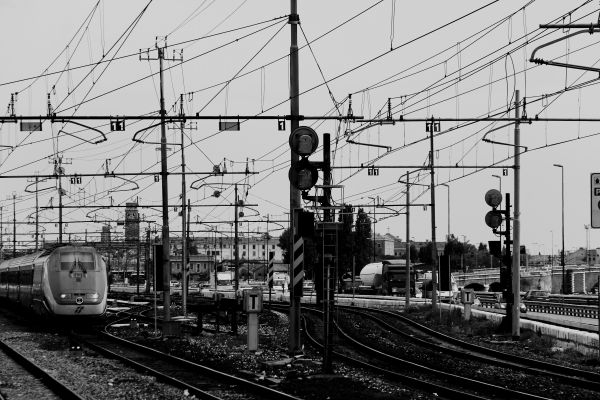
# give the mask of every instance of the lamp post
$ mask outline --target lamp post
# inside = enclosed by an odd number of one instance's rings
[[[554,241],[553,230],[549,231],[551,232],[551,268],[553,268],[554,262]]]
[[[375,262],[376,250],[376,240],[375,234],[376,214],[376,199],[378,199],[378,195],[376,198],[372,197],[369,196],[368,198],[373,200],[373,249],[373,258],[372,262]]]
[[[563,165],[559,164],[553,164],[553,166],[561,168],[561,194],[562,222],[561,226],[562,236],[562,247],[561,256],[562,276],[561,293],[564,294],[565,292],[565,255],[564,250],[565,252],[564,243],[564,169]]]
[[[589,237],[589,232],[590,226],[591,225],[587,224],[583,226],[586,230],[586,264],[589,270],[590,265],[589,260],[589,246],[590,242]]]
[[[448,200],[447,209],[448,215],[447,220],[448,218],[447,225],[447,240],[450,240],[450,186],[447,184],[443,183],[439,185],[446,187],[448,191]]]
[[[501,176],[493,174],[492,177],[498,178],[499,182],[499,190],[502,194],[502,190],[501,187],[502,189],[501,182]]]
[[[443,183],[439,185],[446,187],[448,192],[447,216],[448,221],[447,222],[447,242],[451,241],[450,240],[450,186],[447,184]],[[448,279],[448,288],[450,295],[451,297],[452,295],[452,286],[451,271],[450,254],[447,255]],[[442,264],[438,264],[440,269]]]
[[[461,254],[461,268],[463,272],[465,272],[464,265],[464,256],[466,240],[466,235],[460,235],[463,239],[462,244],[463,242],[463,250]]]

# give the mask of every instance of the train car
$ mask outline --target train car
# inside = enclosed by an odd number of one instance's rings
[[[107,304],[108,287],[106,265],[101,257],[93,247],[66,245],[45,250],[17,258],[7,260],[0,262],[0,298],[18,303],[39,315],[52,316],[98,316],[104,314]]]
[[[371,263],[366,265],[360,272],[360,279],[362,283],[359,287],[359,292],[386,295],[404,296],[406,291],[406,260],[384,260],[381,262]],[[419,278],[416,272],[415,265],[411,265],[410,290],[410,294],[414,297],[417,293],[417,287],[416,283]]]

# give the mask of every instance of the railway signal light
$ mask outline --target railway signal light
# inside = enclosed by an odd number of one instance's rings
[[[492,189],[485,193],[485,200],[488,205],[492,207],[492,210],[488,212],[485,216],[485,221],[488,226],[493,229],[497,229],[501,225],[503,221],[503,213],[496,208],[501,204],[502,200],[502,195],[497,189]]]
[[[319,143],[318,135],[312,128],[304,126],[300,126],[290,133],[289,142],[290,148],[293,152],[301,157],[299,161],[292,164],[289,170],[288,176],[291,184],[296,188],[302,191],[307,191],[315,185],[318,179],[318,169],[317,164],[308,160],[309,156],[316,151]]]

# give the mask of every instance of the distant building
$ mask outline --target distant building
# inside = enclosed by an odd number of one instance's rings
[[[374,242],[375,248],[375,254],[377,257],[388,256],[394,256],[394,243],[396,238],[388,233],[384,235],[375,234]],[[370,239],[373,240],[373,238]]]
[[[190,276],[190,280],[199,280],[201,276],[207,278],[209,273],[214,272],[214,264],[215,262],[213,257],[205,255],[189,255],[189,268],[188,272]],[[183,273],[183,268],[181,254],[177,255],[172,255],[170,260],[171,276],[181,276]]]
[[[111,230],[110,226],[106,225],[104,225],[103,227],[102,225],[101,238],[101,243],[106,244],[110,243],[111,241]]]
[[[137,203],[133,203],[129,202],[131,203],[126,203],[125,214],[125,241],[128,242],[138,241],[140,232],[139,225],[140,220],[139,217],[138,207]]]

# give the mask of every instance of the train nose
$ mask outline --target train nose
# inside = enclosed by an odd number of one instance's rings
[[[81,297],[77,297],[75,300],[76,304],[81,305],[83,302],[83,298]]]

